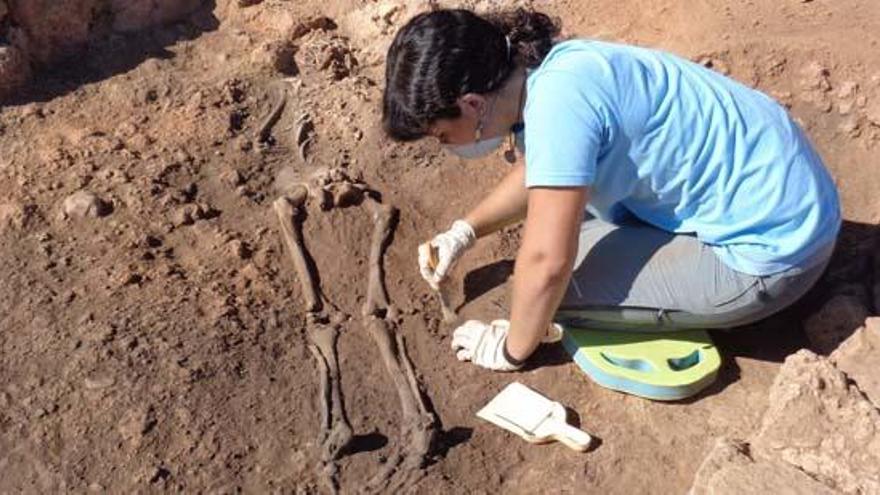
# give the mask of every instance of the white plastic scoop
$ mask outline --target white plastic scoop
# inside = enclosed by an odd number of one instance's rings
[[[589,434],[568,424],[566,420],[566,410],[560,403],[552,401],[518,382],[513,382],[506,387],[484,407],[477,412],[477,416],[517,435],[531,443],[544,443],[559,441],[571,449],[581,452],[586,451],[592,439]]]

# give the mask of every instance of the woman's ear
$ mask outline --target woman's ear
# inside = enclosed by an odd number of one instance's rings
[[[482,116],[486,109],[487,101],[484,96],[474,93],[466,93],[458,98],[457,103],[463,116],[469,120],[477,120]]]

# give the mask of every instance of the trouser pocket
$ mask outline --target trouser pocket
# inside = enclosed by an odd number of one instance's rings
[[[745,298],[749,298],[749,302],[756,300],[764,300],[767,295],[764,277],[738,274],[737,276],[738,280],[734,283],[735,287],[727,287],[722,289],[714,296],[710,302],[713,307],[718,308],[734,305],[738,302],[743,302]]]

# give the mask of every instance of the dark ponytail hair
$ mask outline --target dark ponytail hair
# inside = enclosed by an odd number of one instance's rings
[[[396,141],[411,141],[424,137],[432,123],[441,118],[456,118],[461,114],[456,99],[467,93],[488,94],[502,87],[517,65],[537,67],[551,49],[560,31],[558,22],[543,13],[521,9],[496,13],[482,17],[468,10],[442,9],[417,15],[397,33],[388,51],[386,63],[386,84],[383,97],[383,125],[387,134]]]

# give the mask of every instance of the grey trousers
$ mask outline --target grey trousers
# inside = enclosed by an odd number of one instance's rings
[[[830,258],[831,248],[807,269],[793,268],[787,271],[767,276],[754,276],[738,272],[726,266],[715,254],[712,248],[693,236],[672,234],[633,219],[616,225],[589,217],[582,225],[577,256],[571,281],[555,318],[560,323],[603,329],[639,331],[663,331],[690,329],[730,328],[756,322],[788,306],[804,295],[819,279]]]

